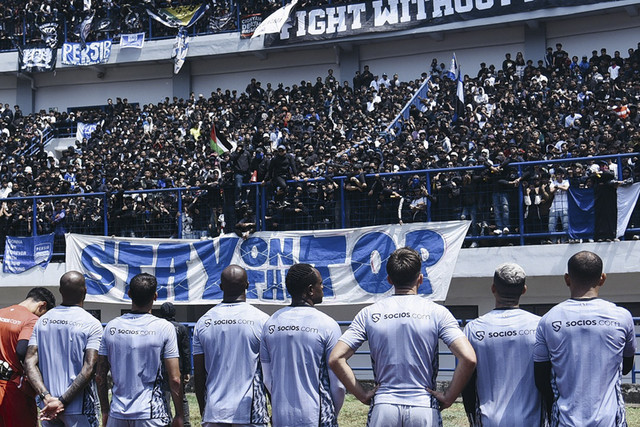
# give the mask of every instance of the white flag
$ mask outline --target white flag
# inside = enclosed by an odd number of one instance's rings
[[[252,39],[265,34],[279,33],[286,22],[293,8],[297,5],[298,0],[294,0],[285,6],[280,8],[261,22],[254,32],[251,38]]]

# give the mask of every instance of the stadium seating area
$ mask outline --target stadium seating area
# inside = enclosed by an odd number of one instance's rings
[[[603,48],[588,58],[571,57],[559,46],[536,65],[517,54],[514,61],[507,57],[500,66],[482,64],[477,74],[464,77],[466,112],[454,122],[456,82],[446,77],[446,67],[434,58],[432,68],[408,82],[366,67],[350,81],[338,81],[332,73],[289,86],[252,79],[243,93],[219,88],[208,94],[192,94],[188,99],[166,98],[156,104],[138,105],[119,98],[100,109],[75,113],[42,112],[26,115],[6,104],[1,112],[0,197],[67,195],[58,197],[8,201],[0,212],[1,234],[30,235],[37,226],[37,233],[74,231],[90,234],[105,234],[104,212],[108,212],[109,235],[171,237],[216,236],[222,228],[244,234],[256,229],[256,210],[267,221],[257,228],[289,230],[467,218],[473,220],[470,236],[507,234],[522,230],[522,216],[527,233],[548,233],[553,181],[560,168],[552,162],[563,159],[562,171],[573,187],[611,188],[640,180],[640,162],[633,156],[609,160],[589,158],[640,152],[640,49],[610,57]],[[79,122],[100,124],[90,137],[56,158],[40,142],[46,132],[69,133]],[[427,78],[430,91],[398,129],[386,129]],[[212,125],[216,125],[218,138],[244,147],[219,154],[210,143]],[[551,236],[533,238],[532,244],[550,240]],[[567,231],[560,220],[553,231]],[[632,226],[640,226],[636,208]],[[107,196],[87,196],[95,192],[106,192]],[[30,219],[37,209],[37,220]]]

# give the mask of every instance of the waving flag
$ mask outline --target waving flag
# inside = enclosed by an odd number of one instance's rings
[[[174,61],[174,74],[178,74],[184,63],[188,52],[189,44],[189,39],[187,36],[187,32],[185,27],[181,27],[177,35],[175,40],[172,54],[172,58]]]
[[[452,80],[456,80],[458,77],[459,73],[459,69],[457,59],[455,53],[453,53],[449,70],[445,73],[445,76]]]
[[[292,2],[280,8],[266,18],[256,29],[251,37],[253,39],[262,35],[275,33],[279,33],[289,17],[293,9],[297,4],[298,0],[293,0]]]
[[[465,111],[464,90],[463,79],[460,67],[458,69],[456,95],[454,100],[455,112],[454,110],[453,122],[455,122],[459,119],[465,116]]]
[[[202,3],[201,5],[183,6],[168,8],[162,8],[148,7],[147,12],[149,16],[166,26],[174,28],[178,28],[182,27],[189,28],[199,20],[205,13],[209,6],[207,3]]]
[[[230,151],[235,148],[236,144],[228,141],[226,137],[221,133],[217,131],[215,124],[213,124],[211,128],[210,137],[210,148],[219,154]]]

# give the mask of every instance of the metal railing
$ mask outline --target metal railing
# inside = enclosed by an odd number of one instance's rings
[[[465,187],[464,179],[493,179],[485,166],[459,167],[363,175],[358,178],[369,183],[367,188],[378,188],[377,194],[353,190],[354,186],[350,186],[353,176],[339,176],[328,179],[289,180],[286,189],[278,191],[269,184],[244,183],[239,194],[224,192],[231,187],[223,182],[204,188],[171,188],[131,191],[117,190],[108,192],[82,193],[77,183],[68,182],[68,194],[30,196],[0,200],[6,204],[6,211],[14,216],[0,232],[0,246],[4,241],[4,236],[25,236],[55,233],[62,237],[67,231],[82,234],[139,237],[197,238],[214,237],[223,232],[233,232],[244,215],[247,222],[256,224],[250,231],[335,229],[401,223],[469,219],[473,221],[466,239],[467,244],[515,245],[538,244],[555,239],[566,241],[568,235],[565,229],[550,230],[549,214],[539,213],[535,223],[531,221],[530,206],[525,205],[525,193],[541,175],[549,175],[546,168],[568,167],[580,163],[584,169],[597,162],[613,161],[617,166],[619,179],[623,179],[623,169],[630,170],[626,159],[639,157],[637,153],[605,156],[511,163],[509,167],[521,181],[505,192],[508,224],[500,224],[498,207],[495,202],[495,190],[491,181],[484,181],[477,187]],[[627,231],[627,238],[636,238],[640,233],[640,208],[636,205]],[[57,201],[66,215],[61,223],[54,221]],[[470,206],[465,199],[468,195],[474,199]],[[397,193],[398,198],[386,197]]]

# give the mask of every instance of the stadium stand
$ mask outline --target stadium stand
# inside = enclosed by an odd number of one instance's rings
[[[432,69],[409,82],[364,68],[351,82],[338,82],[330,69],[326,76],[285,87],[252,79],[243,93],[219,88],[207,96],[191,94],[188,99],[166,98],[156,104],[138,105],[120,97],[99,108],[67,113],[54,111],[23,115],[18,106],[2,108],[1,197],[67,195],[50,199],[8,200],[0,213],[2,234],[17,235],[74,232],[144,237],[215,237],[223,229],[245,235],[256,228],[281,230],[331,228],[432,220],[472,219],[471,236],[517,233],[559,233],[526,240],[532,244],[566,238],[567,225],[563,218],[549,222],[554,182],[559,170],[574,188],[595,187],[606,181],[607,185],[628,185],[640,179],[640,164],[635,156],[597,158],[639,152],[640,52],[631,48],[624,59],[617,51],[611,59],[604,52],[589,59],[570,58],[560,45],[547,63],[535,66],[518,52],[515,61],[506,58],[500,69],[483,63],[476,76],[464,76],[465,113],[454,122],[456,82],[447,77],[445,67],[434,58]],[[71,135],[79,123],[98,124],[93,133],[62,153],[60,160],[46,148],[46,135]],[[397,128],[389,126],[426,80],[429,90]],[[294,166],[276,172],[279,146],[285,146]],[[275,173],[293,181],[275,188]],[[630,227],[639,226],[637,208]],[[214,125],[219,144],[210,142]],[[108,225],[105,229],[104,200],[107,204]],[[182,188],[150,194],[143,191]],[[107,193],[105,199],[87,193]],[[612,68],[622,69],[614,79]],[[36,205],[36,221],[30,220]],[[245,147],[240,155],[235,144]],[[237,189],[236,179],[245,183]]]

